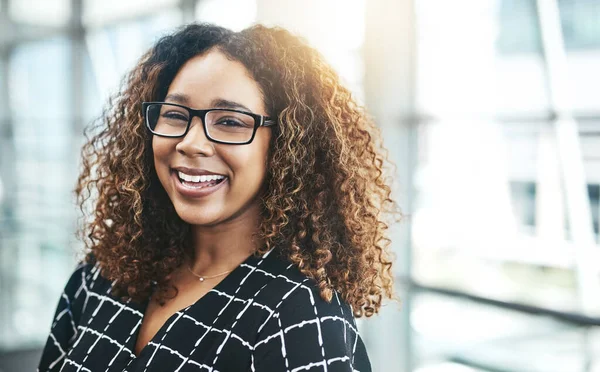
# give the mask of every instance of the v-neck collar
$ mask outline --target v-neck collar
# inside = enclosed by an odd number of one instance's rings
[[[192,304],[177,311],[168,318],[149,341],[142,349],[138,355],[135,355],[135,347],[148,306],[151,296],[140,304],[139,310],[142,314],[142,318],[137,323],[130,339],[125,346],[129,348],[133,354],[129,363],[130,364],[139,359],[143,359],[144,355],[148,353],[151,348],[149,343],[155,343],[160,344],[165,333],[172,325],[176,321],[182,316],[188,313],[189,311],[202,306],[202,304],[210,299],[210,297],[220,292],[227,292],[222,289],[228,288],[235,284],[240,285],[239,276],[241,276],[244,270],[243,267],[248,265],[255,266],[269,254],[274,252],[269,252],[262,256],[258,257],[254,254],[250,255],[240,264],[228,274],[222,280]],[[252,273],[248,272],[246,277]]]

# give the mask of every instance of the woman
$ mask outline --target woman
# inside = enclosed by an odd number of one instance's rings
[[[370,370],[370,363],[353,317],[376,314],[384,297],[392,297],[392,278],[384,216],[396,208],[382,173],[384,161],[376,128],[319,54],[283,29],[254,26],[238,33],[214,26],[193,24],[159,40],[131,72],[94,135],[83,148],[83,170],[76,189],[79,205],[85,210],[94,194],[93,219],[81,230],[89,249],[85,260],[72,275],[61,298],[38,371],[191,371]]]

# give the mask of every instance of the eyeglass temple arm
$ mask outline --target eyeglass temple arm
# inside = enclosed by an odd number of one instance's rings
[[[276,125],[276,121],[272,119],[264,119],[262,125],[262,126],[269,127],[267,126],[272,126]]]

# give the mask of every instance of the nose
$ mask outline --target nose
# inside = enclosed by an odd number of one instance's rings
[[[183,155],[191,157],[200,156],[210,156],[214,155],[214,143],[208,139],[204,131],[203,124],[199,117],[194,117],[188,132],[176,146],[176,151]]]

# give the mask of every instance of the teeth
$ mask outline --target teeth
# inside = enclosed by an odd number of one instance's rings
[[[178,174],[179,178],[185,181],[190,182],[205,182],[223,179],[226,176],[218,175],[204,175],[200,176],[196,175],[188,175],[179,171]]]

